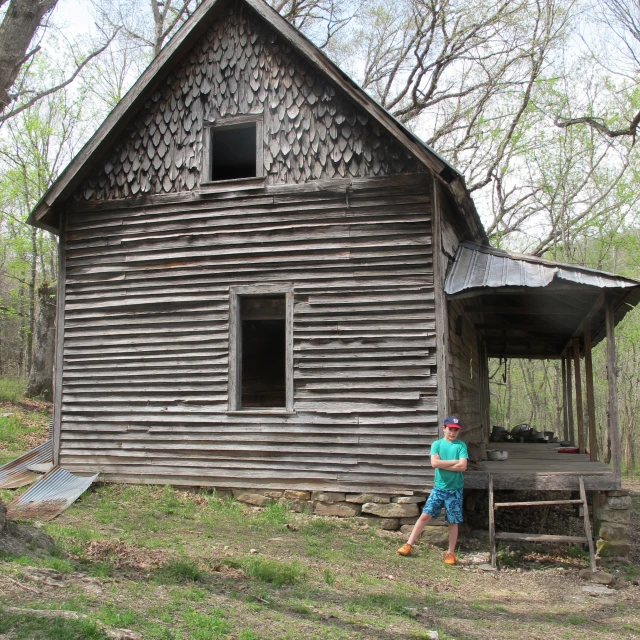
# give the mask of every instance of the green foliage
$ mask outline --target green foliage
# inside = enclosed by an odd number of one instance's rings
[[[0,402],[6,402],[17,403],[24,399],[24,395],[26,387],[25,379],[13,377],[5,377],[0,379]],[[2,436],[0,434],[0,440],[3,440]]]
[[[23,452],[30,448],[26,440],[26,436],[33,434],[37,434],[41,432],[41,426],[37,424],[29,426],[25,426],[20,416],[12,415],[7,417],[0,417],[0,441],[4,447],[10,451]]]
[[[197,582],[201,581],[204,577],[204,573],[200,569],[194,562],[183,559],[178,559],[169,562],[156,572],[156,579],[163,584],[183,584]]]
[[[28,613],[18,614],[6,612],[0,606],[0,634],[6,634],[13,640],[104,640],[108,637],[95,623],[89,620],[70,620],[58,618],[48,618]]]
[[[188,630],[190,640],[214,640],[218,638],[224,638],[231,628],[230,623],[224,619],[222,610],[215,609],[206,614],[195,611],[189,611],[183,615],[183,619],[184,623]]]
[[[247,576],[253,577],[263,582],[272,584],[277,587],[293,584],[297,582],[303,577],[305,573],[303,565],[299,561],[287,562],[256,556],[250,556],[239,561],[239,565],[244,571]]]

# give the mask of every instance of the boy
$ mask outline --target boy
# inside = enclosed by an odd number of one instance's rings
[[[457,439],[463,426],[457,417],[452,416],[445,418],[443,426],[444,438],[437,440],[432,444],[430,453],[431,465],[435,470],[434,487],[426,503],[422,514],[417,521],[407,542],[397,551],[401,555],[406,556],[410,554],[413,545],[431,518],[439,515],[444,504],[449,530],[449,547],[444,559],[445,564],[455,565],[456,561],[454,553],[458,535],[458,524],[462,522],[463,473],[467,468],[468,453],[465,443]]]

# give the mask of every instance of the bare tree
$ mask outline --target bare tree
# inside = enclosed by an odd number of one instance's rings
[[[202,0],[93,0],[94,11],[98,22],[107,31],[121,30],[128,38],[137,43],[141,48],[150,50],[154,58],[166,43],[198,6]]]
[[[604,48],[603,52],[593,51],[593,60],[615,76],[627,81],[632,94],[637,88],[640,65],[640,2],[636,0],[596,0],[594,7],[598,20],[608,37],[610,46]],[[590,127],[609,138],[631,137],[634,143],[640,124],[640,112],[635,105],[635,100],[628,99],[627,104],[609,112],[597,113],[598,103],[590,103],[590,112],[574,116],[558,115],[555,120],[556,127],[565,128],[582,124]],[[612,68],[612,52],[615,63]]]
[[[48,20],[58,0],[11,0],[0,25],[0,124],[15,116],[45,97],[54,93],[71,84],[90,61],[106,49],[114,36],[115,32],[108,36],[103,32],[103,42],[93,47],[92,51],[85,55],[80,55],[72,45],[69,49],[69,56],[73,61],[72,68],[57,82],[46,87],[34,88],[29,82],[29,70],[41,48],[42,38],[48,25]]]

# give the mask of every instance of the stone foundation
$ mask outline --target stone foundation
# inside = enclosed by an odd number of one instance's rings
[[[419,516],[427,496],[400,496],[388,494],[373,493],[317,492],[287,490],[219,489],[216,493],[221,496],[232,496],[240,502],[254,506],[264,507],[274,503],[286,504],[292,511],[312,513],[321,516],[344,517],[354,518],[363,523],[376,525],[385,530],[410,530]],[[434,522],[434,526],[426,528],[436,530],[440,536],[440,525],[445,523]],[[425,532],[422,538],[431,538],[430,532]]]
[[[596,540],[596,551],[602,558],[627,558],[630,552],[630,540],[629,536],[631,509],[631,498],[628,491],[624,490],[600,491],[598,503],[595,510],[594,525]]]

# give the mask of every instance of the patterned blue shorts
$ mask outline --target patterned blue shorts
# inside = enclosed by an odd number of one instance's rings
[[[449,524],[458,524],[463,522],[463,515],[462,511],[463,501],[463,488],[457,489],[445,490],[434,487],[431,492],[422,512],[436,518],[439,516],[443,506],[445,507],[446,519]]]

